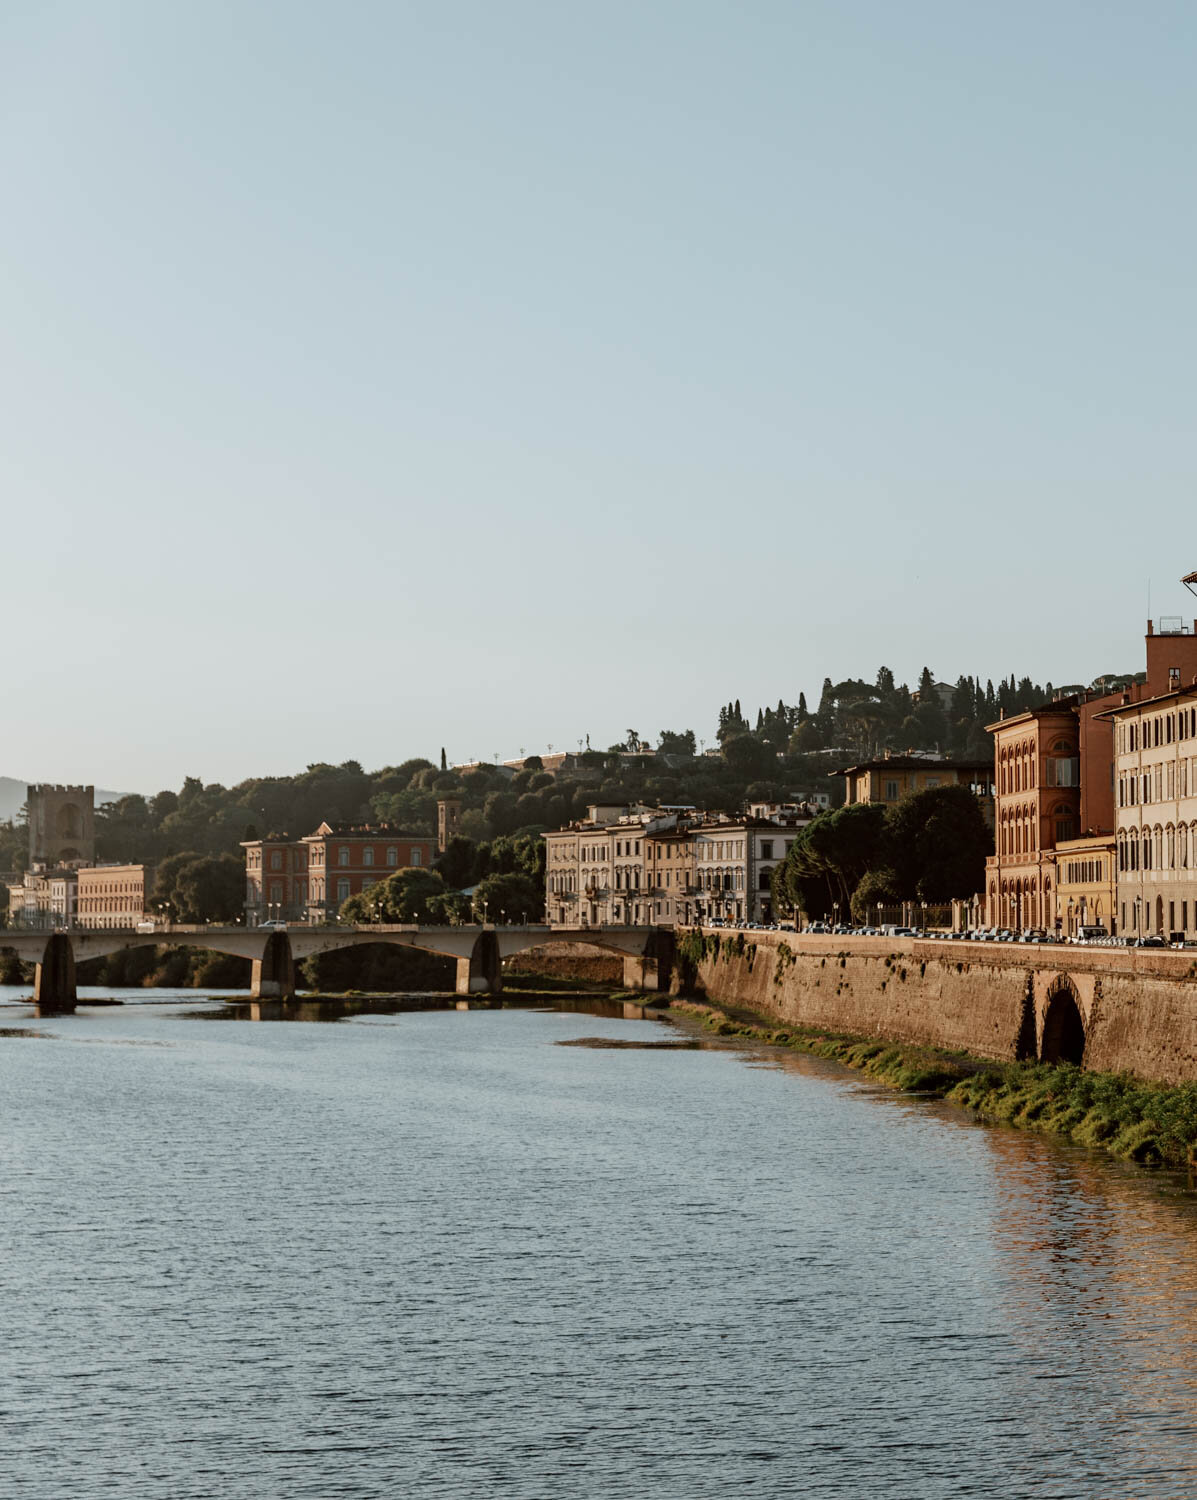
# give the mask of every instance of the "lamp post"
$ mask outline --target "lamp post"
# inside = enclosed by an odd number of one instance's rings
[[[924,935],[927,930],[927,903],[924,899],[921,903],[922,922],[921,931]]]

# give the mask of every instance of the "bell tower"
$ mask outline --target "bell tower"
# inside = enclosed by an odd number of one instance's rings
[[[461,809],[461,798],[454,797],[438,797],[437,802],[437,833],[438,853],[444,853],[450,840],[458,834]]]

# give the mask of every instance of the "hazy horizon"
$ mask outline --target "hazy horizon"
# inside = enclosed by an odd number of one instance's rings
[[[293,772],[315,762],[491,759],[690,727],[711,744],[720,701],[769,704],[887,664],[899,680],[1021,674],[1067,683],[1140,668],[1146,615],[1197,615],[1178,579],[1197,559],[1170,544],[1191,507],[1192,140],[1197,14],[1174,2],[1139,11],[1016,2],[994,11],[935,3],[681,3],[425,7],[376,3],[98,7],[70,0],[0,18],[7,223],[0,254],[3,539],[9,609],[7,774],[146,790]]]

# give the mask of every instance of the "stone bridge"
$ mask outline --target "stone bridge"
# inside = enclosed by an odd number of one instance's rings
[[[287,999],[296,994],[295,962],[323,953],[377,944],[413,947],[456,959],[456,991],[463,995],[499,992],[502,960],[527,950],[555,944],[579,944],[625,956],[625,985],[643,989],[668,989],[674,950],[673,929],[620,926],[569,928],[542,926],[422,926],[418,925],[298,926],[281,929],[257,929],[238,926],[196,926],[173,923],[145,931],[129,929],[77,929],[49,932],[0,931],[0,949],[36,965],[34,1000],[41,1011],[71,1011],[77,1003],[76,964],[138,946],[200,948],[244,958],[252,963],[252,998]]]

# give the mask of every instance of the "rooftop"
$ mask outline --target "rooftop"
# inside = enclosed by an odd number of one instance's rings
[[[928,757],[908,755],[904,756],[890,756],[831,771],[828,775],[845,776],[873,770],[916,770],[933,771],[939,769],[969,771],[994,771],[993,758],[970,760],[933,759]]]

